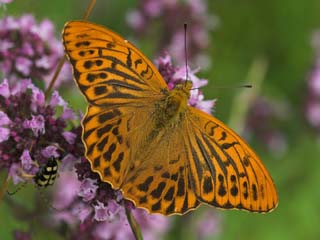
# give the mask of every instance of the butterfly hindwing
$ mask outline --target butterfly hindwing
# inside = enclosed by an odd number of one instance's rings
[[[197,207],[200,203],[195,194],[190,181],[189,171],[187,163],[187,158],[182,133],[178,125],[156,133],[158,136],[149,142],[150,150],[144,154],[136,154],[141,157],[141,162],[136,158],[136,162],[140,162],[133,171],[129,172],[126,178],[122,189],[126,197],[132,200],[139,206],[147,209],[153,213],[160,213],[165,215],[182,214]]]
[[[277,196],[273,182],[271,177],[259,158],[243,140],[234,132],[220,121],[213,117],[195,108],[189,107],[190,112],[187,118],[186,134],[190,147],[187,148],[192,156],[189,160],[191,174],[195,192],[200,201],[222,208],[233,208],[244,209],[256,212],[267,212],[276,207],[277,203]]]

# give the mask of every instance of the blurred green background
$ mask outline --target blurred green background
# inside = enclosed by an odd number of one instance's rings
[[[271,0],[267,1],[245,0],[240,1],[224,0],[215,0],[208,3],[209,12],[219,18],[219,26],[211,33],[209,53],[213,63],[211,68],[201,73],[203,77],[209,79],[209,83],[204,92],[207,99],[218,98],[218,102],[215,109],[215,115],[225,122],[229,121],[230,116],[238,117],[231,111],[234,97],[244,90],[235,88],[219,89],[214,86],[237,85],[246,83],[248,72],[254,61],[262,58],[266,60],[268,67],[264,80],[261,86],[261,94],[272,99],[282,99],[289,107],[289,115],[279,130],[287,137],[288,150],[278,158],[259,143],[251,142],[252,147],[257,150],[274,179],[279,195],[279,207],[270,214],[255,214],[238,211],[217,211],[221,219],[220,233],[211,239],[258,239],[262,240],[273,239],[319,239],[320,231],[320,192],[319,188],[320,178],[320,151],[319,136],[308,125],[304,117],[304,106],[307,94],[306,89],[306,82],[308,74],[314,64],[314,55],[310,42],[312,33],[315,29],[320,28],[320,0],[301,1],[297,0]],[[69,0],[42,1],[36,0],[16,0],[8,6],[8,14],[18,16],[24,13],[32,13],[39,21],[47,17],[56,24],[57,32],[61,31],[65,22],[74,19],[80,19],[83,15],[89,1]],[[132,36],[132,32],[126,25],[125,16],[129,9],[136,7],[136,1],[114,1],[98,0],[89,20],[106,26],[126,37]],[[1,206],[0,232],[8,233],[8,229],[4,230],[4,226],[14,228],[17,224],[10,217],[5,208]],[[139,47],[150,58],[154,57],[151,52],[153,39],[141,39]],[[174,230],[167,239],[174,239],[182,237],[178,230]],[[182,25],[189,19],[177,19]],[[64,96],[72,102],[73,96]],[[245,89],[245,91],[254,91],[254,89]],[[7,216],[8,222],[3,218]]]

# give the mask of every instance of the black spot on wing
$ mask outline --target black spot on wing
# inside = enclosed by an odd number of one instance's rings
[[[128,52],[127,56],[126,63],[129,68],[131,68],[132,64],[131,52],[130,48],[128,48]]]
[[[225,149],[229,149],[229,148],[234,146],[235,145],[239,144],[239,142],[235,142],[237,141],[230,143],[225,143],[221,145],[221,148]]]
[[[90,46],[91,43],[88,41],[80,41],[82,42],[78,42],[74,45],[78,48],[82,47],[86,47]]]
[[[108,124],[103,127],[98,129],[97,134],[97,135],[100,139],[104,134],[108,133],[112,128],[113,126],[114,125]]]
[[[166,194],[165,193],[164,199],[168,201],[172,201],[172,200],[174,196],[175,188],[173,185],[172,187],[170,187]]]
[[[244,199],[246,199],[247,200],[249,195],[248,190],[248,185],[246,181],[244,183],[243,181],[243,185],[242,183],[244,189],[243,194]]]
[[[161,208],[161,200],[158,201],[158,202],[153,205],[152,205],[151,209],[153,210],[151,211],[159,211]]]
[[[97,145],[97,147],[100,152],[103,151],[103,150],[105,146],[108,142],[109,136],[108,135],[104,137]]]
[[[149,190],[150,185],[153,181],[154,177],[153,179],[153,176],[149,176],[143,183],[138,185],[138,189],[141,191],[146,192]]]
[[[100,166],[100,156],[99,156],[95,158],[93,162],[93,167],[97,168],[98,167]]]
[[[169,172],[165,172],[160,176],[163,178],[170,178],[170,173]]]
[[[108,167],[107,166],[104,170],[104,176],[107,177],[111,176],[110,168]]]
[[[175,210],[175,201],[172,201],[168,208],[166,210],[166,214],[168,215],[174,212]]]
[[[95,87],[94,88],[94,92],[96,96],[102,95],[106,93],[107,91],[107,90],[106,86],[97,86]]]
[[[185,195],[185,181],[183,177],[180,177],[178,183],[178,185],[177,196],[181,196]]]
[[[155,189],[151,192],[151,196],[154,198],[160,198],[160,196],[161,196],[164,189],[166,185],[166,183],[164,182],[160,182],[156,189]]]
[[[171,180],[176,181],[177,181],[179,174],[180,173],[174,173],[176,174],[172,174],[170,178]]]
[[[112,143],[109,147],[107,151],[103,154],[104,159],[109,162],[111,160],[112,156],[112,155],[114,152],[116,148],[116,144]]]
[[[202,188],[203,188],[204,193],[207,194],[213,191],[213,188],[212,181],[211,177],[206,176],[204,179]]]
[[[116,113],[112,111],[113,112],[105,112],[107,113],[100,114],[98,120],[99,118],[99,123],[103,124],[103,123],[112,119],[116,117],[117,116],[119,115],[117,114]]]
[[[124,153],[122,152],[120,152],[118,156],[118,157],[113,164],[113,166],[118,173],[120,170],[122,160],[123,162],[124,157]]]
[[[252,184],[252,187],[253,199],[255,201],[259,200],[258,199],[257,187],[256,184]]]
[[[218,176],[219,183],[217,184],[219,184],[218,191],[218,195],[222,197],[226,195],[227,192],[226,189],[224,182],[224,176],[220,174]]]

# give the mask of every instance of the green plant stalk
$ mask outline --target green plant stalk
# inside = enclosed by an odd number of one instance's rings
[[[247,116],[251,103],[259,96],[261,89],[262,84],[266,74],[268,65],[267,60],[261,57],[254,60],[249,69],[246,79],[246,84],[251,84],[253,88],[249,89],[245,88],[239,92],[239,94],[234,97],[233,103],[231,108],[231,112],[228,125],[238,133],[241,135],[243,133]]]
[[[132,213],[129,209],[125,208],[127,218],[131,228],[136,240],[143,240],[143,238],[139,224],[137,222],[132,214]]]

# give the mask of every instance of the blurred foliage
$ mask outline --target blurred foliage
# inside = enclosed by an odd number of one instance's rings
[[[320,221],[320,193],[318,185],[320,180],[320,151],[319,138],[306,124],[303,113],[307,74],[313,63],[313,54],[310,45],[311,34],[316,28],[320,28],[320,0],[301,1],[297,0],[272,0],[266,1],[244,0],[240,1],[224,0],[215,0],[208,3],[211,12],[219,18],[219,27],[212,33],[209,52],[213,62],[212,67],[201,75],[209,80],[209,84],[204,91],[207,98],[218,98],[215,115],[227,123],[230,112],[232,100],[239,90],[235,88],[220,89],[215,86],[243,84],[252,62],[256,59],[262,57],[269,63],[265,79],[261,87],[261,94],[277,99],[285,100],[290,106],[290,117],[282,130],[289,138],[287,153],[277,159],[257,144],[251,143],[263,160],[273,177],[279,193],[279,206],[273,213],[262,215],[236,211],[219,211],[223,218],[221,233],[213,239],[261,239],[318,239],[320,232],[318,225]],[[52,2],[33,0],[16,0],[7,6],[9,15],[20,15],[24,13],[31,13],[39,19],[48,18],[57,24],[57,33],[61,31],[64,23],[69,20],[81,18],[89,1],[69,0],[56,0]],[[133,36],[125,23],[125,15],[130,8],[135,6],[135,1],[113,1],[97,0],[97,4],[89,19],[100,24],[105,25],[126,37]],[[10,230],[19,227],[26,230],[24,222],[16,222],[2,202],[0,208],[0,231],[1,239],[10,239]],[[180,230],[185,227],[179,220],[167,239],[175,239],[182,236],[185,230]],[[153,39],[148,39],[138,46],[150,57]],[[80,94],[74,91],[71,96],[64,96],[78,107],[85,108],[84,102],[76,103]],[[189,19],[177,19],[182,25]]]

